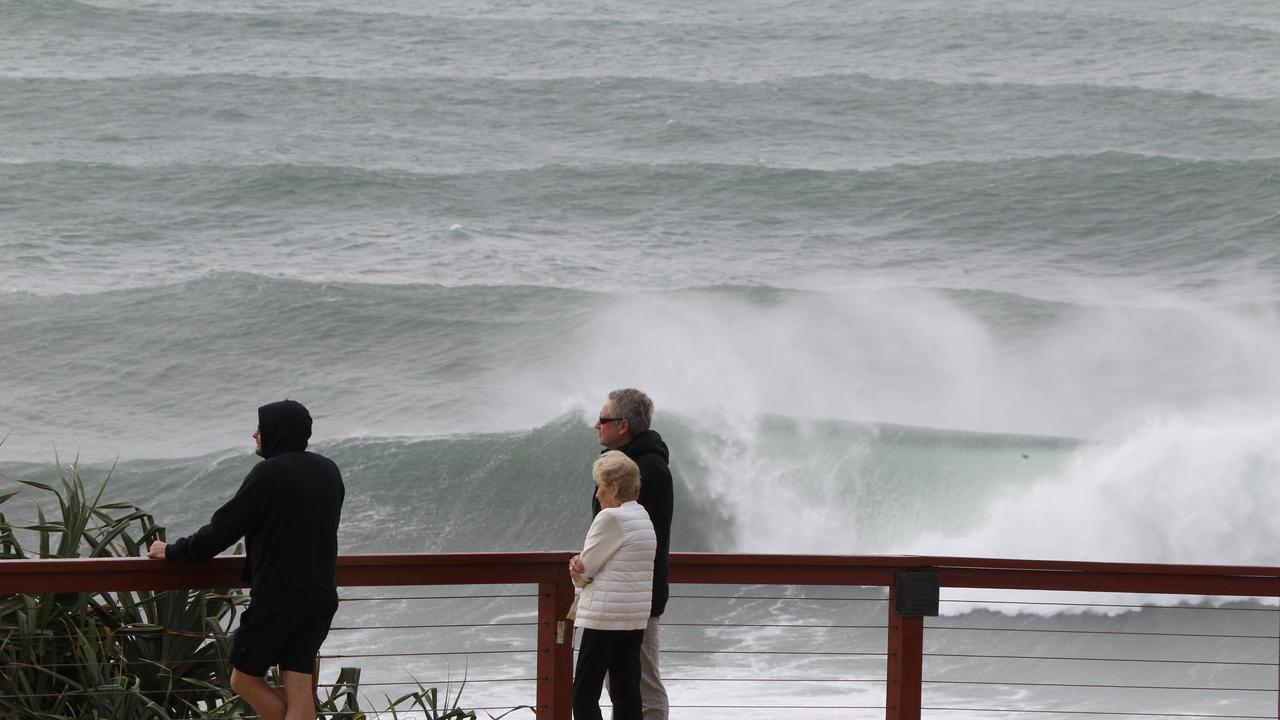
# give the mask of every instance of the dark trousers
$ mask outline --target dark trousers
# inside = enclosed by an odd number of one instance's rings
[[[640,687],[640,652],[645,630],[606,631],[584,628],[582,635],[573,682],[572,707],[575,720],[602,720],[599,702],[606,673],[610,679],[610,693],[613,705],[612,720],[642,720],[642,709]]]

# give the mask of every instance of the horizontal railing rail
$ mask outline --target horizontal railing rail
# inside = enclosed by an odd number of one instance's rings
[[[893,586],[897,571],[938,571],[942,587],[1258,597],[1280,597],[1280,567],[1075,562],[953,557],[672,553],[671,581],[677,583]],[[203,563],[169,562],[126,558],[5,560],[0,578],[0,593],[241,587],[242,556],[222,556]],[[341,555],[337,564],[340,586],[490,584],[567,582],[568,550],[509,553],[373,554]]]
[[[674,553],[671,559],[672,583],[711,585],[861,586],[887,588],[886,648],[885,655],[885,717],[889,720],[920,719],[925,625],[923,617],[898,615],[894,604],[899,573],[932,573],[943,588],[1259,598],[1280,598],[1280,567],[1113,563],[912,556],[842,556]],[[572,663],[572,627],[564,620],[574,593],[567,574],[568,551],[512,553],[378,554],[340,556],[338,563],[338,584],[347,587],[529,584],[536,587],[536,713],[539,718],[565,720],[569,718]],[[96,592],[241,587],[242,557],[226,556],[203,563],[184,563],[122,558],[99,559],[5,560],[0,567],[0,594]],[[958,602],[986,602],[980,598]],[[1274,644],[1278,638],[1263,637]]]

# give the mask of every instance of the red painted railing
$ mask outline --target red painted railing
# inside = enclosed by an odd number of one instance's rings
[[[1165,565],[903,556],[812,556],[673,553],[671,582],[699,584],[873,586],[888,588],[890,596],[887,639],[886,720],[916,720],[920,719],[924,618],[898,616],[893,600],[899,572],[936,572],[940,587],[1255,597],[1280,597],[1280,568],[1264,567]],[[537,679],[536,714],[544,720],[569,720],[572,662],[572,629],[564,621],[574,593],[566,571],[570,552],[346,555],[339,558],[338,579],[341,586],[536,584],[538,588]],[[206,563],[169,563],[141,559],[9,560],[0,565],[0,594],[54,592],[150,590],[240,586],[241,557],[222,557]]]

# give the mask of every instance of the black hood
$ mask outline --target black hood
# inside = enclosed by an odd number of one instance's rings
[[[661,457],[664,463],[669,463],[669,449],[659,434],[652,430],[647,430],[634,436],[631,443],[622,449],[624,453],[633,459],[644,455],[655,454]]]
[[[312,429],[312,419],[306,408],[300,403],[288,399],[262,406],[258,409],[260,440],[262,448],[262,458],[267,459],[283,453],[306,450]]]

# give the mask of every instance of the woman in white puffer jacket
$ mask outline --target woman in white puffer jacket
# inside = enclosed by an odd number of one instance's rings
[[[655,531],[645,508],[637,503],[640,487],[639,469],[634,462],[619,451],[607,451],[592,466],[601,508],[589,529],[582,552],[570,561],[571,578],[582,589],[570,616],[583,630],[573,682],[573,713],[576,720],[601,720],[599,701],[605,675],[609,675],[614,720],[641,720],[640,669],[640,650],[652,603],[653,565],[657,544]]]

